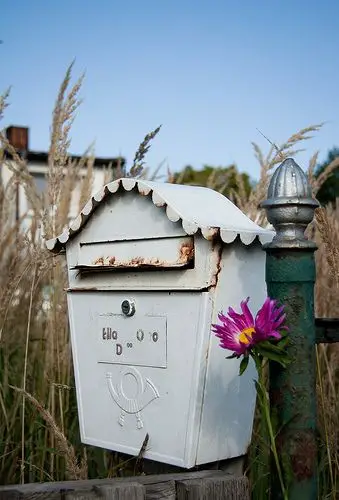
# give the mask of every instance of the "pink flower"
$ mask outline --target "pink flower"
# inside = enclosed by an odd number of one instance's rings
[[[283,324],[286,318],[286,314],[284,312],[284,306],[277,307],[277,301],[268,297],[267,298],[262,307],[258,312],[255,321],[256,338],[256,342],[263,340],[267,340],[270,338],[274,338],[280,340],[282,336],[278,329],[288,329]]]
[[[284,308],[283,306],[279,308],[276,301],[268,297],[254,319],[248,307],[249,297],[246,300],[241,302],[241,308],[242,314],[237,313],[230,307],[228,311],[228,317],[221,312],[217,315],[221,323],[212,325],[212,330],[220,340],[220,347],[233,351],[235,355],[240,356],[251,350],[259,342],[273,338],[278,340],[282,338],[279,329],[284,329],[283,323],[285,319]]]

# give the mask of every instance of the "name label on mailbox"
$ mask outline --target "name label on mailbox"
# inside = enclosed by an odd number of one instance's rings
[[[131,317],[127,318],[120,315],[104,314],[97,316],[96,327],[98,362],[108,364],[117,364],[166,368],[167,366],[167,322],[165,317],[145,316],[143,318]]]

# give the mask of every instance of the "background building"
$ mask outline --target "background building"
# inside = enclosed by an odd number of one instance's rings
[[[27,163],[28,170],[34,180],[38,193],[41,194],[45,192],[47,187],[48,159],[48,152],[34,151],[29,148],[29,128],[21,126],[9,126],[6,130],[6,136],[10,144],[15,148],[17,152]],[[93,193],[99,190],[104,184],[107,175],[107,171],[111,169],[111,178],[113,175],[113,171],[119,168],[123,169],[125,162],[125,158],[95,158],[93,166],[92,189]],[[16,189],[15,199],[13,204],[14,212],[13,217],[17,220],[23,217],[27,222],[32,214],[31,208],[27,199],[24,187],[19,184]],[[14,161],[11,155],[5,152],[2,159],[0,173],[1,181],[4,186],[8,183],[13,173],[9,167],[10,163]],[[69,218],[71,219],[77,216],[79,210],[80,188],[80,182],[79,188],[75,187],[70,206]],[[69,155],[70,161],[79,161],[82,156],[74,155]],[[87,176],[87,168],[80,169],[80,176]]]

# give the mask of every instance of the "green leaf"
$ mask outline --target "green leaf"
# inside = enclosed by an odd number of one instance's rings
[[[265,341],[266,342],[261,342],[256,345],[256,348],[266,352],[273,352],[279,354],[288,356],[285,349],[281,347],[270,343]]]
[[[285,352],[282,351],[278,352],[267,349],[263,347],[258,344],[256,347],[257,352],[263,356],[263,357],[272,361],[274,361],[282,365],[284,368],[292,361]]]
[[[238,358],[239,356],[235,353],[234,353],[231,355],[226,357],[225,359],[229,359]]]
[[[241,361],[239,371],[239,375],[241,376],[245,371],[248,365],[249,361],[249,356],[244,356],[242,360]]]
[[[263,341],[257,344],[257,345],[264,348],[265,349],[274,352],[280,353],[285,353],[285,351],[282,346],[278,345],[280,344],[275,344],[269,341]]]
[[[284,337],[277,343],[279,344],[277,344],[279,348],[284,349],[285,349],[288,344],[289,344],[290,340],[290,338],[288,337]]]
[[[284,336],[284,338],[289,336],[290,334],[290,330],[287,330],[283,329],[278,332],[280,333],[283,338]]]
[[[258,383],[258,381],[254,380],[255,385],[257,394],[259,401],[260,405],[262,406],[264,403],[266,398],[265,389],[262,388],[261,384]]]

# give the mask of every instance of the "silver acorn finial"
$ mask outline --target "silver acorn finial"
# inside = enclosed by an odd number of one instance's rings
[[[298,248],[314,248],[315,244],[311,241],[307,240],[304,233],[308,225],[313,219],[315,210],[319,205],[318,201],[312,197],[312,190],[306,175],[297,163],[291,158],[287,158],[276,170],[270,181],[267,198],[260,206],[266,210],[267,218],[276,230],[276,234],[272,242],[266,246],[273,248],[275,247]]]

